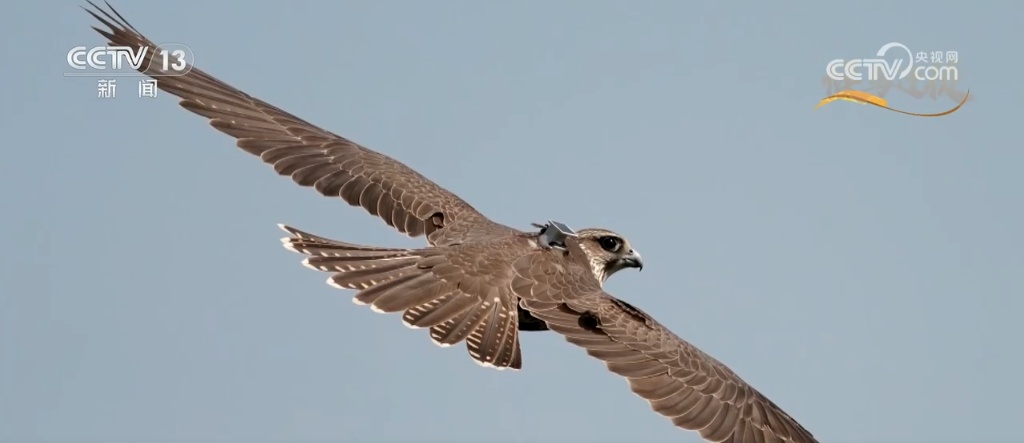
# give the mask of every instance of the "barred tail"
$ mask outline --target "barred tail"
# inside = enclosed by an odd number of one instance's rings
[[[498,306],[489,298],[485,300],[460,290],[458,284],[443,280],[433,273],[435,266],[447,266],[447,259],[441,250],[435,248],[409,249],[363,246],[320,237],[285,225],[278,225],[293,237],[282,238],[283,247],[307,256],[302,262],[305,266],[320,271],[333,273],[326,282],[333,287],[358,290],[353,300],[356,304],[369,306],[376,313],[391,313],[403,311],[403,322],[411,328],[430,328],[431,341],[445,348],[465,340],[470,354],[477,363],[501,369],[508,367],[518,369],[521,365],[515,314],[515,306]],[[494,330],[491,324],[508,325],[512,328],[498,328],[498,335],[481,333]]]

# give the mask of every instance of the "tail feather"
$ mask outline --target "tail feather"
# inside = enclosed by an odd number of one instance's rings
[[[516,310],[514,306],[510,307],[502,305],[500,297],[495,296],[484,302],[480,310],[490,308],[484,322],[479,323],[466,340],[469,353],[475,359],[485,365],[499,367],[514,367],[513,363],[519,353]]]
[[[343,243],[324,243],[320,241],[312,240],[303,240],[287,239],[292,241],[285,242],[285,247],[291,250],[305,255],[326,257],[338,259],[343,262],[345,258],[360,260],[373,259],[383,259],[403,257],[407,255],[405,250],[387,250],[365,249],[365,247]]]
[[[382,261],[378,263],[371,262],[360,269],[345,269],[340,266],[323,266],[315,269],[338,272],[329,279],[331,286],[349,289],[368,289],[373,286],[401,278],[424,274],[414,267],[417,261],[414,257],[412,261],[404,262]],[[323,268],[335,268],[333,269],[321,269]]]
[[[430,301],[438,297],[443,286],[442,282],[438,282],[431,275],[420,273],[409,273],[409,274],[398,277],[370,287],[358,293],[355,299],[366,304],[370,304],[379,312],[388,313],[399,312]]]
[[[465,340],[470,356],[479,364],[500,369],[521,369],[521,352],[518,340],[518,312],[514,300],[503,300],[496,288],[488,288],[480,279],[459,280],[462,271],[449,262],[443,251],[436,249],[405,249],[374,247],[352,244],[325,238],[283,225],[278,226],[293,236],[281,239],[285,248],[307,256],[303,261],[304,265],[315,270],[333,273],[327,281],[332,287],[358,290],[352,301],[358,305],[369,305],[373,311],[381,313],[403,312],[402,321],[411,328],[429,328],[432,342],[445,348]]]
[[[374,257],[379,258],[387,258],[393,256],[408,256],[408,250],[391,248],[375,247],[348,243],[330,239],[305,232],[283,224],[278,224],[280,228],[295,237],[287,237],[280,239],[286,248],[302,254],[341,257],[350,257],[354,256],[362,258]],[[300,246],[306,250],[298,250]]]
[[[419,257],[405,255],[397,256],[392,257],[372,258],[364,257],[314,256],[308,257],[303,260],[303,264],[321,271],[348,272],[356,271],[370,268],[379,269],[389,266],[395,269],[407,266],[419,260]]]
[[[430,335],[433,341],[440,346],[446,347],[455,344],[464,340],[486,319],[488,312],[482,309],[474,309],[466,311],[455,317],[430,328]]]
[[[403,316],[403,320],[406,324],[417,328],[432,327],[442,323],[463,313],[464,311],[474,307],[478,302],[474,296],[460,292],[449,292],[442,296],[427,303],[406,310]]]

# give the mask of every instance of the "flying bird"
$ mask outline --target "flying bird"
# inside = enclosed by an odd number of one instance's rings
[[[291,177],[296,183],[363,209],[408,236],[426,238],[425,247],[409,249],[366,246],[325,238],[283,224],[283,246],[304,256],[303,265],[330,274],[329,285],[356,291],[354,301],[382,313],[399,313],[407,326],[428,329],[430,338],[438,345],[451,346],[464,342],[473,362],[498,369],[522,368],[519,331],[553,331],[607,365],[609,370],[625,378],[631,390],[679,428],[698,432],[706,441],[744,443],[777,442],[811,443],[817,440],[794,419],[723,364],[673,333],[644,311],[603,291],[603,283],[619,270],[643,267],[642,257],[623,236],[609,230],[593,228],[576,231],[556,221],[533,225],[533,230],[519,230],[492,221],[460,198],[397,160],[314,125],[190,66],[185,75],[171,76],[157,59],[157,46],[128,23],[108,2],[106,11],[89,1],[94,10],[85,9],[109,29],[94,28],[114,45],[148,49],[139,71],[158,80],[158,88],[180,98],[181,107],[207,118],[212,127],[236,139],[236,146],[270,164],[278,174]]]

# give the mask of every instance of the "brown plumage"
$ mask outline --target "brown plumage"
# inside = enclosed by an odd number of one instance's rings
[[[115,46],[150,47],[140,71],[158,79],[158,88],[181,98],[180,106],[209,120],[212,127],[238,140],[235,144],[301,185],[360,207],[406,235],[426,238],[427,246],[417,249],[371,247],[328,239],[285,226],[284,247],[306,256],[303,265],[330,274],[329,285],[356,291],[354,301],[382,313],[400,313],[405,325],[428,329],[430,338],[441,347],[464,343],[474,362],[499,369],[523,367],[518,331],[553,330],[605,363],[611,371],[626,378],[632,390],[680,428],[698,431],[709,442],[816,442],[809,432],[724,365],[678,337],[641,310],[602,291],[602,282],[621,269],[642,267],[640,256],[621,235],[602,229],[588,229],[551,236],[562,230],[556,225],[536,225],[540,230],[522,231],[492,221],[458,197],[398,161],[314,125],[239,90],[193,67],[182,76],[167,76],[154,61],[157,47],[108,5],[109,12],[89,3],[97,10],[88,12],[110,29],[94,28]]]
[[[567,239],[565,253],[554,254],[548,251],[536,251],[525,254],[512,264],[515,275],[512,282],[513,292],[520,297],[523,307],[545,322],[551,330],[563,335],[567,341],[585,349],[588,354],[605,362],[609,370],[626,378],[632,391],[649,402],[655,411],[668,418],[678,427],[698,431],[705,440],[716,442],[816,442],[812,434],[776,405],[744,381],[725,365],[674,334],[645,312],[603,291],[600,281],[592,277],[587,267],[597,248],[591,238],[583,234]]]

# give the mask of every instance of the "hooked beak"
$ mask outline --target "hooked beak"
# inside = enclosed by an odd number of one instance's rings
[[[631,250],[628,254],[622,258],[625,267],[630,267],[637,268],[641,272],[643,267],[643,262],[640,254],[634,250]]]

